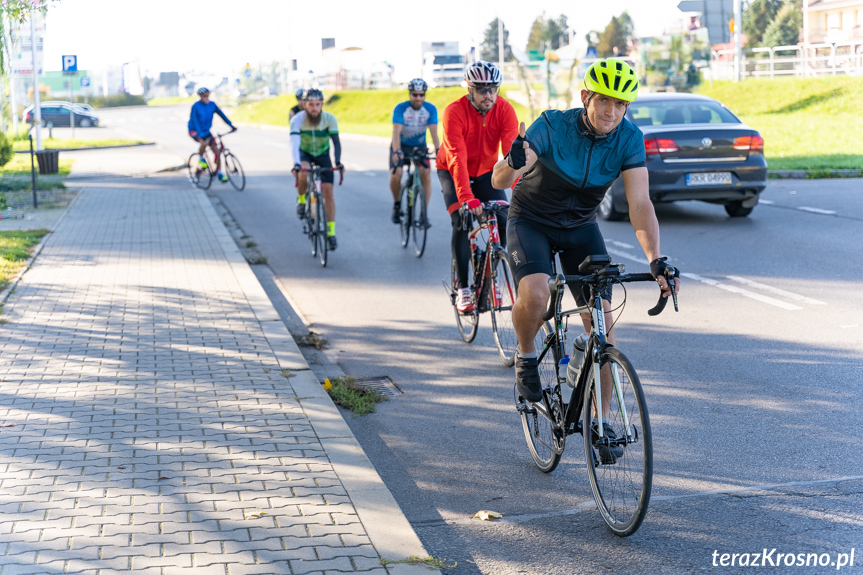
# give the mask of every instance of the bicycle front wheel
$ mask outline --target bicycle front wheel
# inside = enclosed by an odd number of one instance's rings
[[[245,174],[239,161],[231,152],[227,152],[223,155],[225,172],[232,186],[238,191],[242,191],[245,186]]]
[[[316,257],[318,253],[318,220],[317,205],[318,201],[313,183],[308,188],[306,196],[307,207],[306,210],[306,226],[311,248],[311,253],[312,257]]]
[[[477,306],[474,306],[474,311],[465,313],[461,313],[457,308],[457,301],[459,292],[457,270],[457,264],[454,258],[451,265],[451,299],[456,318],[457,326],[462,338],[466,343],[470,343],[475,339],[478,329],[478,320],[479,316]],[[470,277],[474,275],[469,271]]]
[[[492,289],[488,290],[489,307],[491,314],[492,325],[495,341],[502,360],[505,366],[510,367],[514,365],[517,339],[512,320],[512,310],[516,296],[516,287],[510,267],[507,253],[501,249],[496,252],[494,257],[493,280]]]
[[[651,492],[653,463],[651,430],[643,391],[638,377],[630,361],[617,348],[608,348],[601,356],[602,376],[612,379],[614,387],[609,398],[601,394],[603,404],[608,406],[608,425],[604,424],[604,438],[599,438],[592,426],[596,403],[595,378],[596,363],[593,366],[588,383],[585,387],[585,405],[582,428],[585,441],[586,462],[592,490],[599,510],[604,520],[613,533],[621,537],[631,535],[639,528],[647,512]]]
[[[409,205],[409,185],[407,183],[402,186],[400,194],[400,199],[399,226],[401,246],[404,248],[408,247],[411,225],[412,210]]]
[[[425,225],[427,214],[425,191],[422,186],[418,183],[413,192],[413,206],[411,206],[412,216],[411,216],[413,231],[413,245],[415,254],[417,258],[422,257],[426,245],[427,233],[427,229]]]
[[[316,229],[318,257],[322,267],[326,267],[327,263],[328,246],[327,239],[327,229],[328,229],[324,206],[324,200],[322,196],[318,196],[317,200],[316,215]]]
[[[213,174],[206,156],[198,153],[193,153],[188,160],[187,167],[191,183],[196,186],[205,190],[209,188],[212,182]],[[201,167],[201,159],[207,164],[207,167]]]
[[[541,471],[548,473],[556,468],[563,452],[565,439],[562,429],[563,412],[558,402],[554,387],[557,383],[557,358],[558,354],[556,341],[548,336],[554,333],[550,324],[545,322],[535,338],[535,350],[540,357],[539,371],[542,388],[548,390],[545,394],[549,402],[527,403],[515,390],[516,406],[521,416],[524,434],[531,455],[535,463]],[[542,355],[546,344],[549,344],[549,349]]]

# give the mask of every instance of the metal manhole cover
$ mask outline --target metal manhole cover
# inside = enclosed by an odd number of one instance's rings
[[[389,376],[377,376],[376,377],[360,378],[355,381],[355,385],[362,388],[373,389],[386,396],[396,396],[404,393]]]

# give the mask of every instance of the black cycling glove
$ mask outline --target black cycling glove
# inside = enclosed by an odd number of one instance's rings
[[[675,267],[671,266],[666,263],[667,257],[661,257],[650,262],[650,272],[653,277],[656,278],[660,276],[671,277],[678,277],[679,273]]]
[[[507,162],[510,167],[517,170],[525,166],[527,161],[526,152],[523,145],[525,141],[519,134],[512,143],[510,151],[507,157]]]

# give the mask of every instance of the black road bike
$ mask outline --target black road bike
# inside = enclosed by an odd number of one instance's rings
[[[613,264],[608,255],[588,256],[578,269],[581,275],[567,276],[556,274],[549,281],[551,296],[548,310],[543,316],[544,323],[536,339],[543,399],[535,403],[528,402],[515,391],[516,408],[520,414],[528,447],[536,465],[544,472],[552,472],[559,463],[567,435],[582,433],[590,485],[598,508],[606,524],[617,536],[629,536],[639,528],[647,512],[652,485],[653,465],[652,438],[645,398],[638,376],[632,364],[623,353],[607,342],[605,320],[600,294],[607,285],[656,280],[648,273],[625,274],[623,265]],[[566,355],[566,335],[569,316],[575,315],[582,333],[580,313],[590,313],[591,329],[579,364],[562,368],[559,360]],[[589,288],[588,305],[561,312],[561,304],[566,284]],[[678,271],[670,267],[665,276],[671,286],[675,310],[679,308],[673,290]],[[647,313],[652,316],[657,315],[666,307],[667,299],[660,296],[658,304]],[[609,398],[603,395],[601,381],[610,379],[612,391]],[[567,370],[578,368],[578,377],[567,381]],[[608,426],[596,415],[607,412]]]
[[[406,174],[403,178],[400,194],[399,230],[402,248],[407,248],[412,235],[414,252],[417,258],[422,257],[426,245],[427,233],[427,228],[424,224],[427,220],[426,192],[422,185],[419,168],[420,164],[428,167],[428,160],[435,157],[429,155],[427,151],[421,148],[417,148],[405,156],[404,167]]]
[[[324,168],[312,163],[310,169],[302,169],[298,171],[308,172],[305,212],[303,218],[303,233],[307,234],[311,245],[311,256],[318,257],[322,267],[326,267],[328,250],[327,237],[327,222],[325,210],[325,201],[320,188],[320,173],[330,171],[340,171],[339,186],[343,181],[343,172],[338,168]],[[295,185],[298,185],[298,176],[295,181]]]

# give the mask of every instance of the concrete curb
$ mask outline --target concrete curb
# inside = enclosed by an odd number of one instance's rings
[[[146,146],[152,146],[156,145],[156,142],[141,142],[143,143],[116,145],[114,146],[88,147],[70,149],[62,148],[50,148],[51,150],[55,150],[61,152],[74,152],[83,151],[102,150],[124,148]],[[29,149],[24,151],[16,151],[15,154],[30,154]]]
[[[392,560],[402,560],[411,556],[428,557],[427,553],[413,529],[329,396],[315,377],[296,344],[269,299],[264,289],[223,224],[204,191],[196,189],[198,203],[217,239],[281,367],[293,371],[295,375],[287,380],[294,391],[336,473],[346,490],[373,545],[381,557]],[[393,575],[430,575],[441,571],[429,567],[403,564],[389,564],[386,569]]]

